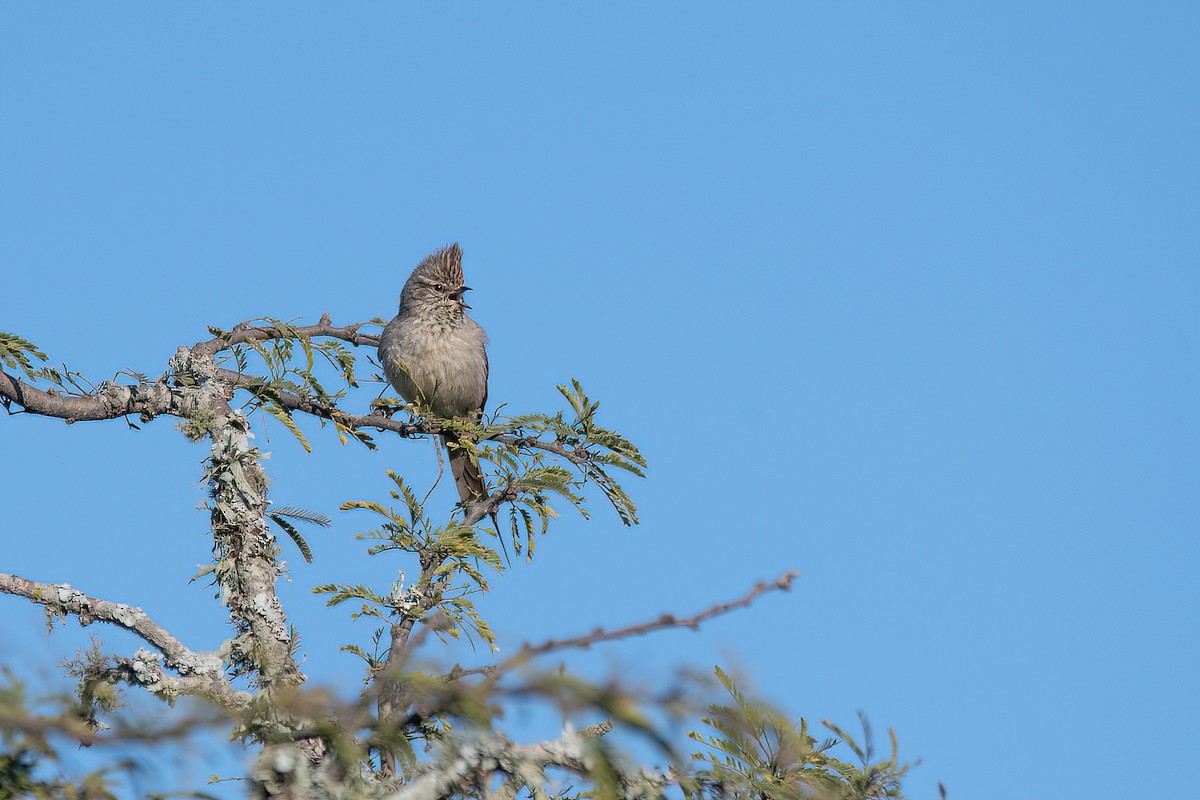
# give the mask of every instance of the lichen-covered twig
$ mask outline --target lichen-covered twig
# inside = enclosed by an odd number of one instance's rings
[[[144,649],[129,663],[129,674],[124,676],[125,681],[148,687],[204,697],[228,708],[240,708],[248,704],[251,695],[234,689],[225,676],[223,660],[216,653],[192,651],[139,608],[90,596],[66,584],[47,584],[0,572],[0,593],[21,597],[46,608],[48,614],[58,617],[74,616],[84,626],[97,622],[104,622],[131,631],[162,655],[161,665],[157,656]],[[163,671],[163,666],[178,674],[172,675]],[[141,665],[135,670],[134,661]]]
[[[161,415],[188,416],[194,407],[185,395],[165,383],[143,383],[124,386],[109,382],[101,383],[94,393],[78,396],[66,395],[50,390],[43,390],[6,372],[0,371],[0,400],[7,406],[13,402],[27,413],[62,419],[68,422],[108,420],[135,414],[145,422]]]

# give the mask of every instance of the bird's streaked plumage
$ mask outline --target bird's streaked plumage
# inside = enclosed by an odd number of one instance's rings
[[[398,314],[382,331],[379,346],[380,361],[389,382],[406,401],[429,407],[438,416],[448,418],[460,417],[479,419],[487,400],[488,363],[486,352],[487,337],[482,328],[467,315],[462,293],[469,290],[464,283],[461,248],[454,244],[430,255],[413,270],[402,290]],[[449,448],[451,468],[461,500],[465,502],[484,497],[486,493],[478,465],[460,450]]]

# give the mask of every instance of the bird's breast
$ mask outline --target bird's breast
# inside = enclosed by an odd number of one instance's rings
[[[468,318],[455,325],[398,317],[385,328],[380,340],[379,354],[387,379],[406,401],[428,405],[439,417],[475,416],[481,408],[486,394],[486,339],[481,328]]]

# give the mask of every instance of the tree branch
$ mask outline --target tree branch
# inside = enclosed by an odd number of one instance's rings
[[[333,326],[328,313],[324,313],[316,325],[295,327],[285,331],[274,327],[251,327],[247,321],[234,327],[227,338],[219,338],[197,343],[191,348],[194,353],[211,357],[238,344],[288,338],[297,335],[307,338],[320,337],[336,338],[347,342],[355,346],[378,346],[379,338],[371,335],[358,333],[359,328],[370,323],[361,322],[342,327]]]
[[[180,674],[176,677],[163,672],[155,657],[147,651],[138,651],[145,654],[137,663],[153,664],[153,668],[139,671],[140,679],[126,681],[151,688],[154,683],[179,693],[205,696],[225,706],[242,707],[250,701],[250,695],[234,690],[225,677],[223,660],[215,653],[192,651],[151,618],[140,608],[89,596],[67,584],[47,584],[0,572],[0,593],[24,598],[47,609],[48,613],[59,617],[74,616],[85,627],[97,621],[111,624],[132,632],[163,655],[164,665]]]
[[[211,675],[182,674],[173,675],[165,671],[155,654],[140,647],[133,658],[116,657],[116,666],[108,668],[99,676],[110,683],[121,682],[142,688],[169,701],[179,695],[188,695],[208,699],[229,710],[245,710],[255,700],[252,694],[234,689],[222,675],[218,680]]]
[[[185,416],[190,405],[184,395],[164,383],[123,385],[107,382],[101,384],[93,394],[70,396],[40,389],[0,370],[0,399],[6,404],[15,403],[28,413],[63,419],[69,422],[106,420],[136,414],[145,422],[159,415]]]
[[[417,423],[402,422],[384,414],[376,413],[357,415],[345,412],[333,405],[317,403],[308,398],[278,389],[275,393],[285,411],[306,413],[319,418],[338,422],[348,428],[355,429],[367,428],[396,433],[405,438],[411,438],[416,436],[441,434],[445,429],[431,418]],[[516,447],[536,449],[559,456],[576,464],[583,464],[592,461],[590,453],[565,446],[560,441],[547,441],[531,436],[516,436],[505,433],[481,439],[480,443],[489,441]],[[221,380],[237,388],[251,391],[267,383],[261,378],[226,369],[218,369],[218,375]]]
[[[86,627],[95,621],[107,622],[132,632],[166,656],[170,665],[186,660],[192,652],[159,625],[149,618],[141,608],[108,601],[88,596],[68,584],[47,584],[0,572],[0,593],[23,597],[37,604],[45,606],[48,610],[61,617],[70,615],[78,617],[81,625]]]
[[[793,580],[801,574],[797,571],[790,571],[770,583],[760,581],[746,594],[734,600],[714,605],[690,617],[680,618],[670,614],[664,614],[654,620],[610,631],[598,628],[588,634],[566,639],[551,639],[536,645],[525,644],[517,653],[499,664],[469,669],[454,668],[447,676],[450,681],[473,675],[498,676],[536,656],[560,650],[577,648],[585,649],[594,644],[642,635],[668,628],[688,628],[696,630],[701,623],[718,616],[749,606],[761,596],[776,591],[790,591]]]

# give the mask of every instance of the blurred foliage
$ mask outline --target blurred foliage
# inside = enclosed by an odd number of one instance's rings
[[[832,800],[881,800],[903,797],[900,782],[911,766],[899,762],[896,735],[890,729],[891,757],[875,762],[871,729],[865,716],[860,717],[864,733],[864,747],[832,723],[822,723],[836,736],[818,740],[810,734],[806,719],[791,723],[783,714],[762,701],[750,701],[729,676],[717,666],[714,673],[734,703],[711,705],[700,721],[714,733],[689,732],[689,737],[707,748],[691,755],[701,766],[683,788],[689,800],[704,798],[770,798],[774,800],[790,800],[794,798],[828,798]],[[859,764],[843,761],[831,754],[838,749],[849,749]]]

